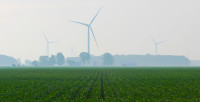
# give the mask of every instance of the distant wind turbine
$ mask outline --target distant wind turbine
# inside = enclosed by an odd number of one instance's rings
[[[159,46],[160,44],[166,42],[164,41],[156,42],[150,35],[150,37],[155,45],[155,55],[159,54],[157,52],[158,48],[158,44]]]
[[[94,38],[96,44],[99,49],[98,43],[97,43],[95,35],[91,26],[93,22],[99,13],[101,9],[101,7],[99,10],[89,24],[83,23],[82,22],[70,21],[72,22],[83,25],[88,27],[88,52],[90,55],[90,30]]]
[[[47,38],[44,32],[43,33],[47,43],[46,52],[47,50],[47,55],[49,58],[49,45],[53,43],[57,43],[55,42],[50,42]]]

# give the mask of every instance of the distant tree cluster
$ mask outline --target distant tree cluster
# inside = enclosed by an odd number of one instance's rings
[[[50,57],[46,56],[40,56],[39,59],[34,61],[26,60],[25,63],[26,66],[54,66],[56,65],[61,66],[65,64],[65,63],[70,66],[102,66],[100,65],[108,66],[112,66],[113,64],[117,65],[128,66],[189,66],[190,64],[190,60],[184,56],[163,55],[149,55],[151,54],[143,55],[116,55],[114,56],[110,53],[104,53],[103,55],[99,56],[91,56],[89,53],[85,52],[81,52],[79,55],[79,57],[68,57],[65,62],[65,58],[64,55],[60,52],[55,55],[51,55]],[[17,67],[21,65],[21,64],[18,63],[22,62],[18,59],[18,60],[13,61],[18,64],[13,64],[12,65],[13,67]],[[2,62],[5,60],[1,60],[0,62]],[[115,64],[114,62],[115,60]]]
[[[67,59],[66,61],[69,66],[81,66],[81,62],[78,62],[72,59]]]
[[[51,55],[50,57],[48,56],[41,56],[40,55],[39,60],[35,60],[33,61],[27,60],[25,61],[25,65],[29,66],[33,65],[32,66],[57,66],[55,65],[61,66],[65,64],[65,62],[70,66],[82,66],[80,65],[84,66],[91,65],[90,61],[91,59],[91,55],[89,53],[85,52],[81,52],[79,56],[80,60],[80,61],[75,60],[72,58],[66,59],[66,62],[65,59],[64,55],[60,52],[55,55]],[[102,56],[103,63],[102,64],[106,66],[113,65],[114,59],[113,61],[113,56],[109,53],[104,53]]]
[[[83,65],[87,64],[85,63],[89,64],[90,58],[90,54],[86,52],[81,52],[79,56],[80,56],[82,64]]]
[[[113,61],[113,56],[109,53],[105,53],[101,56],[103,56],[103,65],[113,65],[114,59]]]
[[[60,52],[55,55],[51,55],[51,57],[45,56],[40,56],[39,61],[36,61],[36,60],[31,63],[31,65],[36,66],[49,66],[60,65],[58,66],[64,65],[65,61],[65,59],[64,55]]]
[[[102,55],[103,59],[103,65],[110,66],[108,65],[113,65],[114,59],[113,61],[113,56],[109,53],[105,53]],[[90,62],[90,54],[86,52],[81,52],[80,55],[79,54],[82,64],[83,65],[84,65],[88,64],[89,66]],[[69,61],[69,63],[73,63],[73,61]]]

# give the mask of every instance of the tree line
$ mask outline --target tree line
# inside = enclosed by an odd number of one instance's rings
[[[51,55],[50,57],[48,56],[41,56],[40,55],[39,60],[35,60],[31,62],[32,61],[28,61],[26,62],[31,64],[29,65],[36,66],[61,66],[65,64],[66,62],[69,65],[78,65],[75,63],[78,63],[74,60],[69,60],[65,61],[65,56],[60,52],[55,55]],[[90,64],[90,60],[91,56],[89,53],[85,52],[81,52],[79,55],[81,62],[80,62],[82,66],[88,65]],[[112,65],[113,65],[114,62],[113,57],[110,53],[104,53],[102,56],[103,63],[102,64],[107,66]]]
[[[59,65],[60,66],[64,64],[65,63],[65,59],[64,55],[60,52],[55,55],[51,55],[51,57],[47,56],[40,56],[39,61],[36,60],[31,63],[31,65],[36,66],[50,66]]]

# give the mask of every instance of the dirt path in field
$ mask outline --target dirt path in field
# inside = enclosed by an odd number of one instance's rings
[[[115,96],[116,98],[118,96],[116,92],[114,87],[111,82],[110,82],[106,72],[105,71],[105,75],[108,82],[112,89]]]
[[[88,100],[91,96],[91,93],[93,89],[95,83],[96,83],[99,73],[100,72],[98,72],[95,79],[92,83],[89,90],[88,90],[87,94],[87,98]]]
[[[101,72],[101,97],[104,101],[104,93],[103,80],[103,72]]]

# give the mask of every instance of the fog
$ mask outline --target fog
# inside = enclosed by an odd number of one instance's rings
[[[50,55],[61,51],[66,57],[77,56],[82,52],[87,52],[87,27],[70,22],[68,20],[73,20],[85,23],[89,23],[101,7],[102,8],[92,25],[99,47],[97,47],[91,34],[91,46],[90,51],[92,55],[99,56],[106,52],[109,52],[113,54],[133,54],[138,55],[155,54],[155,46],[150,36],[156,41],[166,41],[158,46],[158,55],[183,55],[192,60],[200,60],[200,46],[198,45],[200,42],[199,37],[200,39],[200,1],[196,0],[167,0],[163,1],[159,0],[83,0],[16,0],[0,0],[0,14],[1,12],[0,21],[0,54],[8,55],[16,58],[20,58],[23,62],[26,58],[32,60],[38,59],[42,55],[46,55],[46,41],[42,32],[45,32],[48,40],[57,42],[57,43],[49,45]],[[73,53],[72,55],[71,49],[73,49]]]

